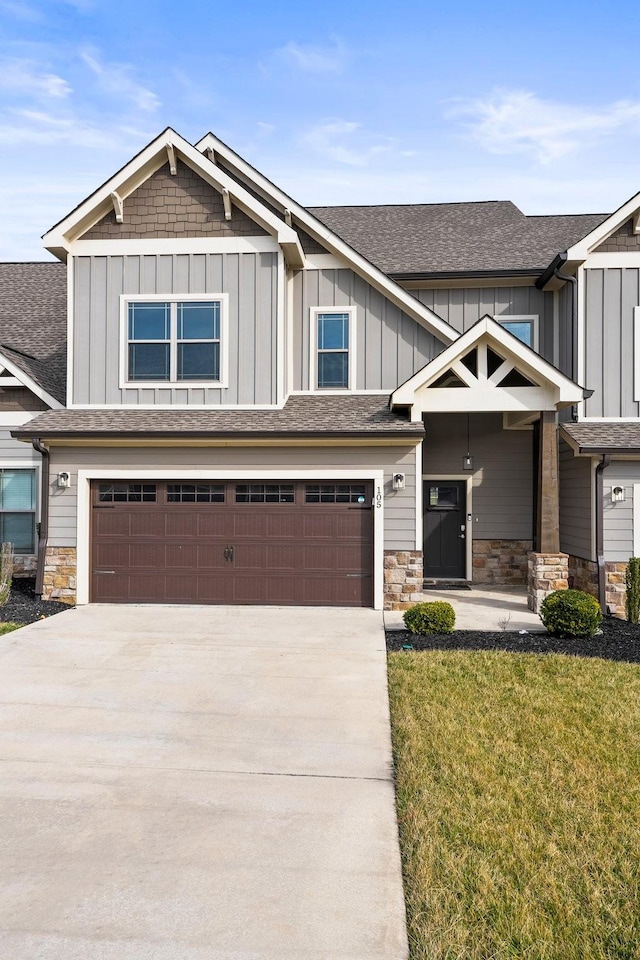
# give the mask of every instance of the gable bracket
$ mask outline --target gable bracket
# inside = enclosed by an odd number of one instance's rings
[[[222,191],[223,202],[224,204],[225,220],[230,221],[232,217],[232,204],[230,192],[227,188],[223,188]]]
[[[211,147],[206,147],[205,154],[209,161],[215,165],[217,164],[215,150]]]
[[[124,216],[123,201],[120,195],[114,190],[110,195],[112,200],[115,217],[117,223],[121,225],[124,221]]]
[[[173,143],[169,142],[166,145],[167,154],[171,175],[173,176],[177,175],[177,167],[175,149]]]

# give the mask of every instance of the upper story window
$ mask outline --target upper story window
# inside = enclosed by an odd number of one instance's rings
[[[313,308],[311,320],[311,372],[310,381],[312,389],[336,390],[353,389],[355,385],[355,308]]]
[[[139,383],[150,386],[209,384],[222,385],[225,347],[224,325],[225,315],[225,296],[171,299],[156,296],[125,298],[124,365],[124,383]]]
[[[502,326],[528,346],[535,350],[538,350],[538,315],[532,315],[513,316],[505,315],[498,315],[494,317]]]

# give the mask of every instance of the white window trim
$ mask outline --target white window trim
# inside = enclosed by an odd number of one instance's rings
[[[640,306],[635,306],[633,313],[633,372],[634,394],[634,401],[640,401]]]
[[[42,483],[41,478],[41,461],[17,460],[6,459],[0,462],[0,470],[30,470],[34,471],[35,492],[35,518],[34,549],[32,553],[16,554],[17,557],[30,557],[37,556],[38,544],[38,533],[37,526],[41,521],[41,487]]]
[[[531,322],[532,326],[532,343],[531,348],[539,353],[539,315],[519,315],[502,314],[493,316],[495,320],[502,325],[512,322]]]
[[[229,295],[225,293],[215,293],[203,292],[186,294],[173,293],[163,294],[124,294],[120,296],[120,342],[119,387],[123,389],[181,389],[202,388],[223,389],[228,387],[228,366],[229,348],[228,325],[228,309]],[[130,303],[158,302],[174,304],[180,302],[213,302],[220,301],[220,378],[216,380],[179,380],[145,381],[128,379],[128,307]],[[176,342],[172,335],[171,344],[172,351]]]
[[[309,365],[309,385],[312,392],[328,393],[332,392],[337,393],[355,392],[356,386],[356,361],[357,333],[356,328],[357,308],[353,306],[332,305],[330,306],[310,307]],[[319,388],[317,384],[317,346],[318,316],[323,314],[348,314],[349,318],[348,378],[348,388]]]

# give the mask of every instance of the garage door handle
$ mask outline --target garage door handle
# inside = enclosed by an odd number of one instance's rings
[[[113,570],[94,570],[94,574],[98,575],[99,574],[103,574],[115,575],[115,571]]]
[[[227,546],[225,549],[223,554],[225,561],[233,562],[234,556],[234,546]]]

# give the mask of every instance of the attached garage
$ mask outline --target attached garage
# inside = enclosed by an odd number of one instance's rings
[[[249,604],[373,606],[373,483],[365,481],[213,481],[191,482],[156,480],[121,481],[99,480],[91,481],[91,601],[98,602]]]

